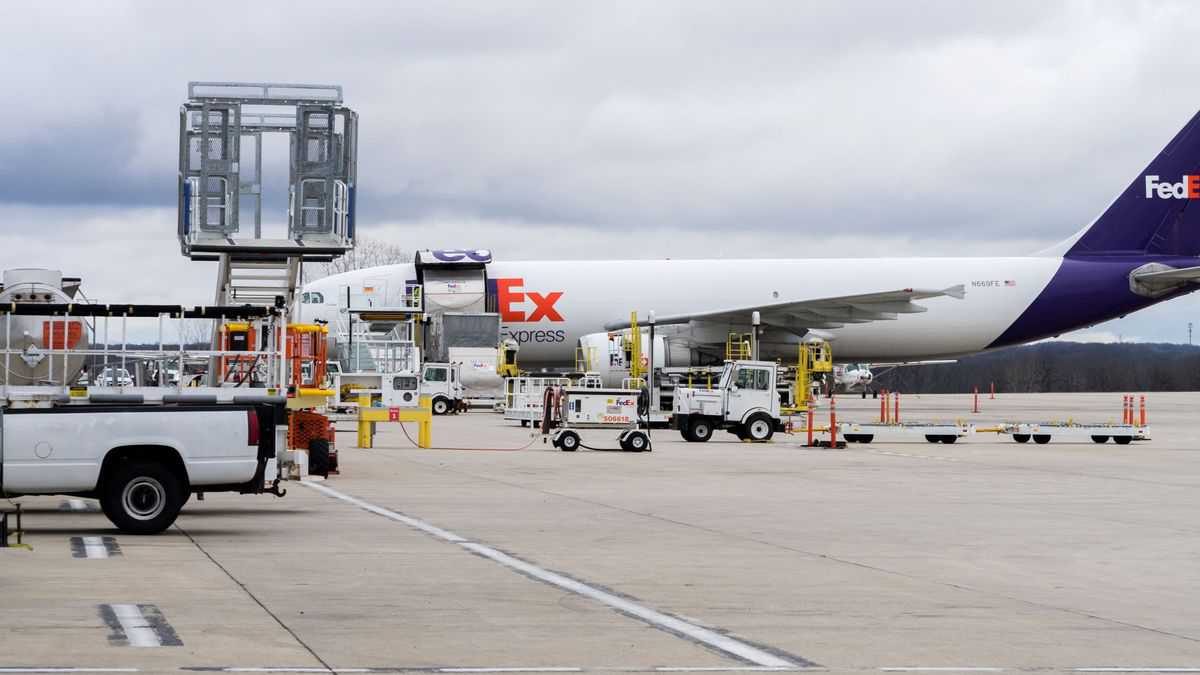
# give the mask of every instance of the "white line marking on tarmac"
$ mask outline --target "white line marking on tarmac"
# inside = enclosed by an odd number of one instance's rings
[[[95,536],[84,536],[82,538],[85,554],[87,558],[109,558],[109,552],[101,537]]]
[[[452,543],[463,543],[468,541],[466,538],[423,521],[375,505],[316,483],[301,481],[301,485],[317,490],[333,497],[349,503],[376,514],[402,523],[436,537]]]
[[[1154,668],[1153,665],[1145,665],[1145,667],[1139,667],[1139,665],[1130,665],[1130,667],[1122,667],[1122,665],[1105,665],[1105,667],[1091,668],[1072,668],[1073,673],[1200,673],[1200,668],[1196,667],[1184,668]]]
[[[525,672],[583,672],[583,668],[579,667],[532,667],[528,668],[510,667],[449,667],[445,668],[437,668],[435,672],[446,673],[502,673]]]
[[[880,668],[885,673],[1002,673],[1003,668],[998,668],[993,665],[898,665],[898,667]]]
[[[134,647],[162,647],[162,642],[158,634],[136,604],[114,604],[110,606],[125,635],[129,646]]]
[[[632,601],[518,559],[490,547],[469,541],[458,535],[417,519],[385,509],[319,484],[301,482],[301,484],[374,513],[408,525],[466,549],[523,574],[579,595],[590,598],[661,629],[681,635],[719,651],[759,666],[782,668],[797,668],[798,664],[754,646],[703,627],[663,613]]]
[[[542,667],[528,668],[441,668],[435,669],[440,673],[583,673],[583,668],[561,667],[554,667],[554,665],[542,665]]]
[[[0,667],[0,673],[117,673],[142,672],[137,668],[113,668],[59,667]]]
[[[1002,672],[1006,668],[998,667],[973,667],[967,666],[957,667],[953,666],[925,667],[916,666],[912,667],[882,667],[878,670],[885,672]]]
[[[1074,668],[1072,672],[1115,673],[1200,673],[1200,667],[1085,667],[1081,668]]]

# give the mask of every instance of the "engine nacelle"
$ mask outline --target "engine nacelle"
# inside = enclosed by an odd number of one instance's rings
[[[632,354],[630,349],[632,332],[629,328],[619,331],[589,334],[581,337],[578,342],[577,369],[598,374],[606,387],[622,387],[624,379],[629,377]],[[695,364],[695,356],[689,341],[679,337],[656,331],[653,351],[655,368],[672,367],[686,367]],[[648,367],[650,354],[649,329],[641,329],[641,368]]]

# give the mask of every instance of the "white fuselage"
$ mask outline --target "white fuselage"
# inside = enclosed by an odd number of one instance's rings
[[[965,288],[965,298],[939,297],[917,301],[929,311],[888,319],[821,330],[833,340],[838,361],[920,359],[966,354],[986,349],[1026,310],[1059,269],[1062,258],[1033,256],[997,258],[810,259],[563,261],[492,262],[487,268],[488,278],[499,287],[497,297],[503,333],[521,343],[520,359],[523,364],[570,365],[580,336],[604,331],[606,325],[626,320],[634,310],[644,319],[650,309],[663,316],[912,288],[939,290],[962,284]],[[413,264],[400,264],[348,272],[312,282],[304,290],[321,292],[323,303],[300,305],[301,320],[332,319],[337,313],[337,289],[369,279],[386,279],[389,286],[417,279]]]

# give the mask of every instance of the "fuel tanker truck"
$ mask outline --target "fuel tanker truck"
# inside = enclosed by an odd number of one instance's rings
[[[0,301],[0,498],[55,494],[97,499],[104,514],[122,531],[135,534],[155,534],[170,526],[191,494],[212,492],[271,493],[282,496],[277,480],[266,487],[267,462],[276,458],[276,447],[285,444],[287,417],[283,398],[266,389],[237,389],[76,385],[88,357],[98,358],[109,349],[94,345],[94,324],[112,319],[179,317],[272,321],[269,308],[199,307],[94,304],[76,302],[80,281],[47,269],[17,269],[3,272]],[[116,348],[126,356],[133,353],[120,346]]]

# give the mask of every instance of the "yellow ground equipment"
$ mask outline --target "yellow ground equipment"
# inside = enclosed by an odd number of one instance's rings
[[[748,360],[752,358],[752,334],[729,333],[727,339],[725,353],[725,360],[729,361],[738,360]]]
[[[517,357],[518,358],[519,345],[515,340],[506,339],[499,344],[498,352],[497,373],[503,378],[512,378],[520,376]]]
[[[419,447],[427,449],[431,447],[432,398],[425,396],[420,397],[419,406],[415,408],[393,407],[371,407],[371,398],[369,394],[363,394],[358,397],[357,418],[357,431],[358,447],[368,449],[373,447],[373,424],[381,422],[418,422],[418,437],[416,442]]]
[[[643,359],[642,350],[641,332],[638,326],[636,312],[631,312],[630,333],[626,343],[626,361],[629,365],[629,378],[634,379],[644,378],[649,371],[649,364],[648,359]]]
[[[810,409],[811,387],[814,375],[832,373],[833,369],[833,360],[831,347],[828,342],[822,340],[803,343],[799,346],[797,363],[795,367],[795,374],[793,396],[793,405],[787,407],[782,411],[786,414],[808,413]]]

